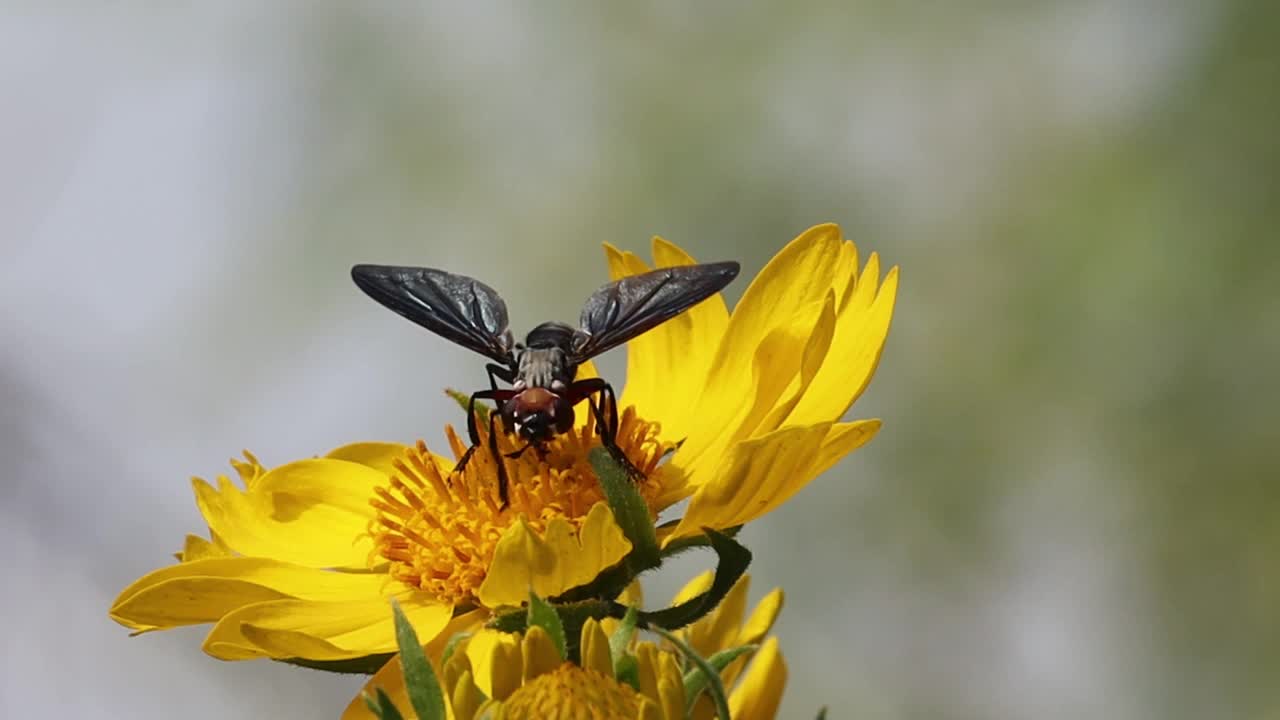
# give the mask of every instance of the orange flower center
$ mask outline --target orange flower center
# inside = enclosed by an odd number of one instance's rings
[[[632,687],[593,670],[584,669],[571,663],[564,663],[554,671],[542,674],[518,688],[502,703],[501,716],[504,720],[540,720],[546,718],[560,718],[564,720],[600,720],[638,717],[642,698]]]
[[[391,577],[457,605],[473,600],[485,578],[496,546],[506,529],[524,515],[531,528],[542,533],[552,518],[562,517],[578,530],[590,508],[605,498],[587,457],[590,450],[601,444],[592,420],[547,442],[543,456],[531,449],[515,458],[504,457],[524,444],[502,432],[497,439],[502,458],[496,460],[489,452],[485,423],[481,423],[480,445],[462,472],[453,472],[453,462],[433,455],[421,441],[394,464],[396,471],[370,501],[377,513],[369,528],[375,544],[375,560],[386,559]],[[641,420],[630,406],[621,415],[617,445],[645,476],[639,490],[652,509],[661,484],[652,474],[668,445],[658,439],[658,424]],[[505,463],[509,486],[509,506],[500,509],[497,486],[497,461]],[[467,447],[449,425],[445,428],[456,461]]]

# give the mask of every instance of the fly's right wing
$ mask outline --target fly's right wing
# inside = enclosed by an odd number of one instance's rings
[[[494,290],[478,280],[436,269],[361,264],[352,267],[351,274],[356,285],[376,301],[400,315],[455,343],[508,365],[513,364],[512,337],[508,327],[508,313],[504,302]]]
[[[584,305],[574,346],[573,362],[579,363],[619,345],[669,320],[720,291],[736,277],[739,271],[739,263],[730,261],[704,264],[668,267],[614,281],[599,288]]]

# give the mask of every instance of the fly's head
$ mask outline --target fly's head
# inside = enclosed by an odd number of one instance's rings
[[[532,387],[522,391],[510,400],[507,409],[507,414],[522,439],[539,446],[558,434],[566,432],[573,427],[574,410],[566,398],[561,395],[546,388]]]

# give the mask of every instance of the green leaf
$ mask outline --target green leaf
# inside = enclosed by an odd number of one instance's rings
[[[440,665],[442,669],[446,666],[451,658],[460,642],[472,636],[470,632],[460,632],[454,634],[448,641],[443,651]]]
[[[638,615],[637,609],[629,606],[619,625],[610,638],[611,656],[616,669],[622,658],[626,655],[637,625]]]
[[[651,629],[659,627],[671,630],[683,627],[701,618],[715,608],[743,574],[749,566],[752,556],[750,551],[727,535],[710,528],[703,528],[704,533],[719,559],[711,586],[708,590],[678,605],[659,611],[641,613],[640,618],[646,628]]]
[[[393,598],[392,605],[394,616],[397,642],[401,657],[405,682],[411,704],[419,720],[446,720],[446,708],[444,696],[438,680],[412,626],[405,616],[398,603]]]
[[[390,698],[383,689],[377,688],[376,693],[376,697],[371,697],[368,693],[364,693],[362,697],[366,705],[372,713],[381,720],[403,720],[403,717]]]
[[[445,393],[459,405],[465,413],[469,411],[470,407],[470,395],[454,388],[446,388]],[[477,402],[475,406],[476,415],[479,423],[487,423],[491,408],[483,403]]]
[[[709,678],[700,667],[696,667],[684,675],[684,684],[687,709],[691,710],[699,694],[706,688]],[[707,663],[715,672],[716,677],[735,659],[744,654],[758,649],[758,645],[748,644],[721,651],[716,653],[707,659]]]
[[[393,657],[395,653],[378,654],[349,659],[329,661],[320,661],[297,658],[284,659],[279,661],[289,664],[306,668],[342,674],[372,675],[380,669]]]
[[[722,681],[717,670],[685,643],[673,634],[661,628],[650,628],[677,648],[691,664],[700,670],[707,680],[705,688],[716,710],[718,720],[731,720],[727,698]]]
[[[824,706],[820,708],[815,720],[826,720],[828,708]]]
[[[527,627],[537,626],[546,631],[557,648],[562,659],[567,657],[566,639],[565,630],[559,614],[555,608],[531,591],[527,615]]]
[[[607,501],[617,523],[633,547],[627,562],[635,573],[660,566],[661,558],[652,519],[647,505],[633,480],[604,447],[596,447],[589,454],[589,461],[599,480]]]

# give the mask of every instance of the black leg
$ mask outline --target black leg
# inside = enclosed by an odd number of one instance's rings
[[[498,449],[496,420],[498,413],[490,414],[489,423],[489,432],[488,443],[491,456],[495,463],[497,469],[498,491],[500,503],[499,509],[504,509],[509,505],[508,488],[508,480],[504,458]]]
[[[517,372],[515,368],[492,363],[487,363],[486,368],[492,390],[497,390],[497,380],[499,379],[509,384],[514,384]]]
[[[491,399],[497,400],[510,391],[494,388],[490,390],[477,391],[470,396],[467,417],[467,428],[470,445],[454,467],[455,472],[461,472],[473,455],[476,448],[480,442],[475,410],[476,400]],[[494,409],[490,414],[491,419],[498,412]]]
[[[619,427],[619,422],[616,397],[612,386],[607,383],[603,383],[594,401],[590,402],[592,411],[595,416],[603,446],[635,482],[644,478],[644,474],[634,465],[617,444],[617,434]]]

